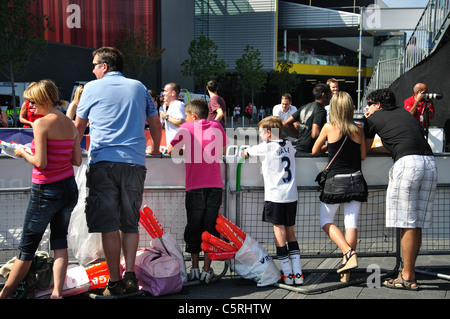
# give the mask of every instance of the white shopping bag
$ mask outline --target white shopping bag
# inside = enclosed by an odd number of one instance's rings
[[[87,195],[86,182],[86,165],[83,165],[75,170],[75,178],[78,186],[79,194],[78,202],[72,213],[69,225],[68,234],[68,245],[80,265],[84,266],[95,261],[100,258],[103,253],[103,249],[101,237],[101,233],[89,233],[86,220],[85,207],[85,200]]]
[[[280,272],[272,259],[264,248],[255,240],[247,234],[244,244],[236,253],[234,259],[229,260],[230,266],[237,274],[246,279],[252,280],[256,282],[258,286],[262,287],[263,286],[273,285],[280,280],[281,276]]]

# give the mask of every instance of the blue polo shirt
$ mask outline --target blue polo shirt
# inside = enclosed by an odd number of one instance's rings
[[[157,110],[149,93],[145,86],[139,81],[126,78],[121,72],[109,72],[101,79],[89,82],[85,87],[77,109],[77,117],[89,120],[90,130],[89,165],[102,161],[131,163],[145,166],[145,151],[146,147],[145,130],[146,118],[157,114]]]

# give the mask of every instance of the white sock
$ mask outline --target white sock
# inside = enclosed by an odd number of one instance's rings
[[[287,276],[288,276],[293,273],[292,270],[291,264],[290,263],[289,254],[287,248],[287,246],[282,246],[284,247],[277,247],[277,256],[284,275]]]
[[[302,274],[301,265],[301,260],[300,255],[299,253],[295,254],[290,253],[290,256],[289,256],[292,263],[293,273],[296,274]]]
[[[298,274],[302,275],[301,265],[300,250],[297,242],[290,242],[288,243],[289,247],[289,256],[292,263],[292,266],[294,275]]]

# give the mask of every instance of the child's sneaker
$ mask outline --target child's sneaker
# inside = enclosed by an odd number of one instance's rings
[[[294,277],[294,284],[297,285],[303,285],[304,283],[304,279],[302,274],[297,273]]]
[[[199,268],[191,268],[190,273],[188,277],[189,280],[191,281],[195,280],[199,280],[200,278],[200,272]]]
[[[294,276],[293,274],[289,274],[289,276],[287,276],[283,275],[282,278],[284,282],[284,284],[291,285],[293,285],[294,281]]]
[[[209,271],[205,271],[203,268],[202,271],[201,275],[200,280],[206,283],[207,284],[211,283],[210,282],[214,276],[214,272],[212,268],[211,267]]]

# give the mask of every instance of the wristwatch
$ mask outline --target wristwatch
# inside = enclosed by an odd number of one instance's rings
[[[168,120],[169,116],[170,115],[167,115],[163,118],[166,120]]]

